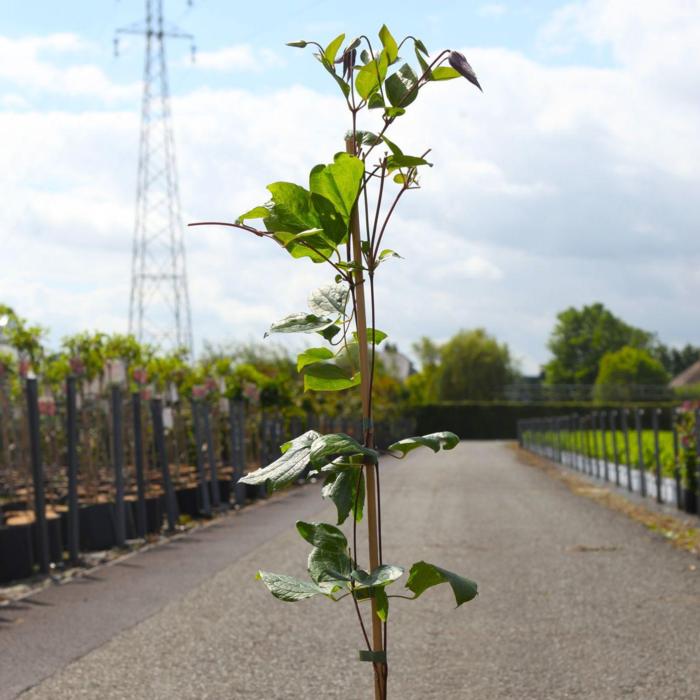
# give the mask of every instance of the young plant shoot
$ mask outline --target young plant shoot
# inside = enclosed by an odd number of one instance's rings
[[[323,478],[323,496],[332,500],[337,508],[337,524],[297,522],[298,534],[313,547],[308,559],[309,580],[260,570],[257,576],[277,599],[292,602],[319,595],[354,606],[365,646],[358,657],[373,664],[375,700],[387,698],[387,626],[390,598],[416,599],[432,586],[449,583],[458,607],[478,595],[475,582],[423,560],[410,565],[402,592],[393,593],[407,569],[386,560],[382,545],[379,453],[375,450],[372,405],[376,347],[388,336],[376,326],[375,290],[378,272],[390,259],[400,257],[386,241],[392,216],[405,193],[419,188],[419,172],[429,166],[427,149],[419,155],[408,154],[388,136],[393,124],[405,115],[424,88],[432,89],[432,84],[462,77],[481,90],[477,77],[464,56],[450,49],[431,56],[422,41],[410,35],[398,43],[385,25],[381,27],[377,45],[363,35],[346,44],[343,33],[325,47],[313,41],[295,41],[288,45],[299,48],[314,47],[316,59],[339,87],[350,114],[344,147],[329,163],[312,167],[307,187],[283,181],[268,184],[271,200],[241,215],[235,223],[223,223],[271,240],[296,259],[307,258],[313,263],[330,267],[329,283],[311,293],[307,309],[274,322],[267,333],[316,333],[320,344],[299,354],[296,368],[303,374],[305,389],[320,391],[361,391],[363,435],[362,443],[345,434],[322,435],[311,430],[282,445],[280,459],[242,478],[242,483],[265,486],[269,493],[291,484],[305,474]],[[400,458],[420,446],[439,451],[454,448],[460,439],[451,432],[405,438],[387,447],[391,455]],[[367,522],[369,550],[367,560],[357,550],[357,525],[365,517]],[[379,124],[373,132],[358,127],[360,114]],[[349,519],[351,524],[349,540],[339,527]],[[414,66],[400,58],[401,52],[415,56]]]

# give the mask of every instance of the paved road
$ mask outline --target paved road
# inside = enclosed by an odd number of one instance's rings
[[[698,698],[700,667],[697,660],[700,625],[700,572],[692,569],[698,559],[674,549],[636,523],[589,500],[572,494],[562,483],[520,462],[503,443],[464,443],[456,450],[430,458],[415,452],[403,462],[387,464],[383,482],[386,559],[403,565],[422,558],[467,574],[479,582],[481,595],[455,612],[449,590],[433,589],[417,602],[392,601],[390,696],[399,699],[581,699],[643,698],[651,700]],[[294,699],[317,697],[359,700],[370,697],[370,667],[354,660],[361,642],[349,604],[316,599],[290,605],[273,600],[252,574],[258,567],[301,575],[308,546],[284,526],[294,521],[294,508],[308,518],[315,509],[315,489],[309,488],[274,506],[267,505],[236,518],[224,537],[176,548],[180,573],[199,566],[201,575],[184,584],[170,584],[161,573],[154,600],[118,631],[114,622],[116,599],[107,568],[101,574],[103,585],[80,585],[93,619],[81,622],[98,630],[107,619],[107,641],[92,640],[93,649],[31,689],[21,698]],[[0,629],[0,662],[4,666],[17,634],[25,639],[14,664],[25,654],[43,670],[52,645],[77,633],[64,619],[64,630],[52,629],[52,619],[40,617],[48,607],[29,606],[23,623]],[[120,584],[148,586],[155,561],[161,555],[149,554],[148,568],[124,569]],[[70,585],[53,591],[53,611],[65,596],[77,611]],[[322,506],[315,516],[331,519],[331,511]],[[209,548],[219,556],[217,566],[210,565]],[[3,667],[0,695],[8,688]],[[141,556],[129,561],[141,567]],[[246,537],[246,548],[235,544]]]

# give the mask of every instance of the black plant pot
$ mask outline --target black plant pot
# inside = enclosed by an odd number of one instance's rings
[[[187,515],[194,517],[198,515],[200,510],[199,501],[198,487],[190,487],[188,488],[177,489],[176,494],[177,503],[180,514]]]
[[[692,514],[698,514],[698,506],[697,493],[695,489],[688,489],[684,487],[682,490],[683,496],[683,508],[685,512]]]
[[[47,525],[49,552],[49,560],[52,562],[61,562],[63,559],[63,542],[61,517],[57,514],[47,514],[46,519]],[[40,551],[38,537],[38,529],[34,521],[31,526],[33,545],[33,551],[38,553]]]
[[[80,549],[87,551],[97,551],[110,549],[116,545],[116,536],[114,524],[114,505],[110,503],[99,503],[81,506],[79,517]]]
[[[159,533],[162,528],[164,509],[163,496],[155,496],[153,497],[146,498],[146,529],[148,534],[154,534]]]
[[[33,554],[32,527],[29,523],[24,525],[0,526],[0,583],[29,577],[32,573],[33,563]]]
[[[221,504],[226,508],[230,507],[231,489],[231,484],[230,480],[226,479],[218,479],[219,492]],[[211,486],[211,482],[209,482],[210,492],[212,491]],[[213,501],[213,494],[212,499]]]

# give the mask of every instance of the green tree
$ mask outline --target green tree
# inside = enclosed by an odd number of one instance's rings
[[[601,360],[606,353],[616,351],[626,346],[650,351],[654,345],[655,335],[629,325],[614,315],[599,302],[580,309],[571,307],[558,314],[556,324],[549,339],[548,347],[554,357],[545,365],[545,378],[547,384],[593,384],[598,376]]]
[[[471,331],[462,330],[440,348],[440,363],[437,382],[439,400],[462,400],[466,399],[485,400],[492,399],[501,394],[505,384],[512,380],[515,373],[514,365],[507,345],[500,343],[483,329],[479,328]]]
[[[659,360],[669,374],[674,377],[681,373],[700,359],[700,347],[695,346],[688,344],[681,348],[669,347],[659,342],[652,354],[655,358]]]
[[[637,386],[665,386],[670,378],[663,365],[646,351],[635,347],[625,346],[614,352],[606,353],[601,360],[599,372],[595,384],[595,396],[598,401],[605,401],[633,400],[637,397]]]

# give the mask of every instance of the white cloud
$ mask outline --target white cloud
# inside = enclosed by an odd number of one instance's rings
[[[196,68],[208,70],[232,72],[261,72],[272,67],[278,67],[285,64],[283,60],[277,53],[267,49],[257,49],[247,44],[240,44],[209,51],[198,52],[193,65],[189,60],[183,65],[190,65]]]
[[[545,342],[558,310],[600,299],[629,322],[658,332],[668,342],[700,341],[692,300],[700,294],[700,212],[694,204],[700,185],[700,107],[692,74],[699,75],[696,34],[700,21],[687,14],[688,3],[665,3],[667,17],[646,14],[645,3],[630,5],[628,26],[620,3],[586,3],[587,25],[560,22],[556,32],[575,32],[577,41],[600,41],[613,48],[619,64],[611,67],[548,66],[506,49],[464,49],[485,88],[483,96],[465,81],[429,86],[406,117],[396,123],[395,139],[411,154],[430,148],[435,167],[424,172],[422,191],[408,193],[384,243],[406,257],[385,263],[379,297],[379,324],[405,348],[420,334],[445,339],[459,328],[483,326],[508,343],[530,372],[546,359]],[[0,281],[0,298],[61,334],[87,326],[124,329],[128,294],[138,119],[136,112],[39,113],[11,100],[0,115],[0,150],[13,166],[0,172],[4,203],[0,223],[6,269]],[[201,89],[174,99],[173,107],[185,220],[228,219],[267,199],[265,184],[280,179],[304,182],[311,167],[341,149],[345,120],[341,100],[301,86],[255,94],[244,90]],[[195,331],[198,339],[259,338],[271,320],[304,307],[308,290],[328,276],[311,263],[292,264],[280,248],[230,229],[190,229],[186,235]],[[666,47],[677,30],[674,47],[658,59],[664,69],[651,80],[659,44]],[[10,96],[26,94],[14,85]]]
[[[54,59],[58,56],[78,55],[90,49],[90,45],[78,36],[73,34],[64,33],[44,36],[13,38],[0,36],[0,81],[4,80],[16,86],[17,90],[28,91],[31,95],[40,91],[72,97],[91,97],[108,102],[137,97],[140,92],[140,86],[136,83],[125,85],[115,84],[107,77],[102,69],[92,64],[84,64],[59,66]]]

